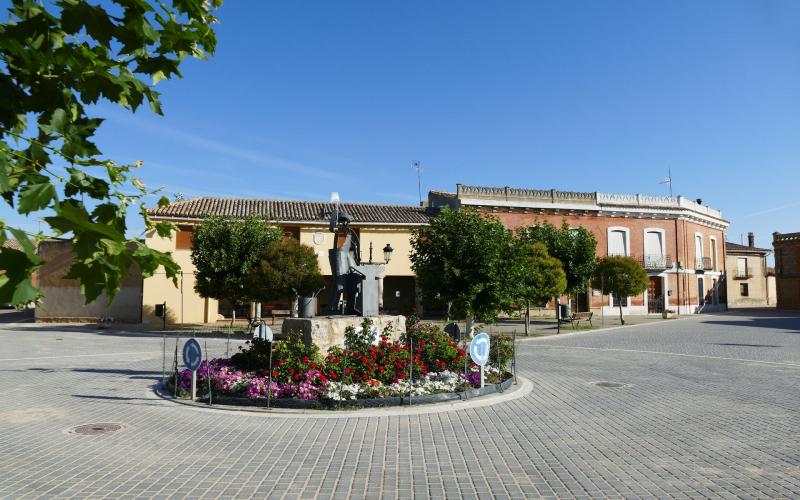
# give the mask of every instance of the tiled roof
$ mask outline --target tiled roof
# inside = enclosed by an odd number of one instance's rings
[[[742,245],[730,242],[726,242],[726,252],[741,253],[743,252],[748,253],[756,253],[765,254],[771,251],[770,249],[767,249],[755,247],[750,247],[746,245]]]
[[[196,220],[209,215],[236,217],[245,217],[251,215],[263,216],[274,222],[304,222],[327,223],[332,204],[325,202],[229,198],[202,197],[173,203],[165,207],[148,209],[150,217],[160,218]],[[427,224],[433,213],[428,209],[416,206],[349,203],[342,203],[342,206],[352,215],[354,224],[403,224],[412,225]]]
[[[20,243],[15,239],[14,238],[10,238],[3,242],[2,246],[8,248],[16,250],[22,251],[22,247]]]

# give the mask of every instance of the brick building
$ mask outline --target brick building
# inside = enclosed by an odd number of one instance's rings
[[[574,310],[597,310],[614,308],[621,302],[626,313],[640,314],[661,312],[665,308],[684,314],[725,309],[727,300],[725,284],[725,232],[729,224],[719,211],[683,197],[654,196],[544,190],[466,186],[458,184],[455,192],[433,191],[429,192],[429,205],[433,208],[447,206],[455,208],[472,207],[483,213],[495,216],[506,226],[513,229],[546,221],[558,225],[565,221],[570,225],[587,227],[597,239],[597,256],[626,255],[639,259],[648,272],[650,284],[647,292],[638,297],[607,297],[592,289],[570,298]]]
[[[783,234],[775,232],[773,236],[773,246],[775,254],[775,269],[777,294],[777,309],[800,309],[800,232]]]

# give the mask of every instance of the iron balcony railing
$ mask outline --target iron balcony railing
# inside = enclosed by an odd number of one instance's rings
[[[672,260],[669,255],[653,254],[644,254],[640,260],[644,269],[649,270],[664,270],[672,267]]]
[[[711,257],[697,257],[696,260],[696,265],[695,269],[698,270],[709,271],[713,270],[712,261]]]
[[[741,270],[736,270],[734,274],[734,279],[747,279],[752,277],[752,275],[749,271]]]

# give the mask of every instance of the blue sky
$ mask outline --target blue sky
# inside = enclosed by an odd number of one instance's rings
[[[120,162],[145,161],[141,174],[149,186],[165,185],[168,194],[323,199],[338,190],[343,200],[412,204],[418,202],[413,160],[422,161],[422,195],[429,189],[455,189],[455,183],[591,191],[667,194],[667,186],[657,184],[671,167],[675,192],[719,208],[732,223],[728,240],[739,242],[739,234],[755,230],[758,244],[771,247],[771,232],[800,230],[800,1],[556,1],[250,2],[228,0],[219,13],[219,51],[209,62],[190,62],[183,68],[184,79],[159,83],[166,118],[142,110],[134,116],[105,104],[97,111],[108,119],[97,139],[105,153]]]

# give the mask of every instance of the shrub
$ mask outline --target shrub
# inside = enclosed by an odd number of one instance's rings
[[[318,346],[312,345],[306,345],[300,333],[293,332],[288,334],[285,339],[274,342],[272,349],[272,377],[279,382],[296,382],[302,380],[304,374],[310,370],[318,370],[322,364]],[[268,377],[269,357],[269,342],[261,339],[254,339],[246,342],[250,347],[240,348],[241,352],[234,354],[231,358],[231,363],[237,368],[244,371],[253,371]]]
[[[454,372],[463,371],[465,352],[445,333],[438,326],[428,323],[416,323],[403,337],[403,343],[408,344],[409,340],[413,340],[415,353],[426,366],[432,371],[441,372],[446,370]]]
[[[498,367],[498,357],[499,359],[499,365],[502,371],[507,371],[513,356],[514,349],[513,338],[509,336],[500,334],[492,334],[490,337],[490,349],[489,364],[494,367]]]

